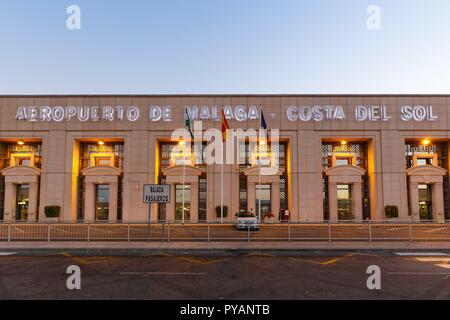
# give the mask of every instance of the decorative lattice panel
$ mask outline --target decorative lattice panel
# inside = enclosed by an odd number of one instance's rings
[[[42,143],[27,143],[23,145],[19,145],[16,143],[0,142],[0,170],[8,167],[12,165],[10,162],[12,154],[25,153],[30,153],[34,154],[35,167],[41,168],[42,150]],[[4,210],[5,184],[4,176],[0,176],[0,220],[3,220]]]
[[[367,142],[354,142],[343,145],[339,143],[330,142],[322,144],[322,168],[325,170],[331,167],[334,154],[351,154],[355,156],[356,160],[356,166],[366,170],[366,174],[362,178],[362,188],[363,210],[363,219],[370,219],[371,214],[370,211],[370,184],[368,172],[368,147]],[[329,206],[328,183],[327,175],[323,174],[322,188],[323,192],[323,208],[324,220],[329,220]]]
[[[239,146],[240,159],[242,160],[239,166],[240,177],[239,182],[240,182],[239,197],[239,210],[248,211],[247,204],[248,195],[247,190],[247,178],[243,172],[251,166],[252,150],[257,153],[278,154],[278,164],[283,173],[280,179],[280,209],[284,210],[288,210],[288,185],[287,162],[287,143],[281,142],[278,144],[273,144],[269,143],[264,145],[252,144],[248,142],[244,143],[242,142]],[[279,213],[273,213],[276,215]]]
[[[207,221],[207,169],[203,153],[206,147],[206,143],[201,144],[191,144],[191,151],[194,155],[197,163],[195,166],[202,171],[202,172],[199,178],[199,204],[198,221]],[[159,172],[161,173],[159,177],[159,184],[166,184],[166,178],[162,173],[162,171],[171,166],[171,157],[173,153],[183,154],[185,147],[173,142],[164,142],[159,145],[160,156],[159,154],[159,161],[160,165]],[[164,221],[167,216],[166,205],[158,205],[158,221]]]
[[[410,141],[405,144],[405,148],[406,168],[411,168],[413,165],[413,159],[415,154],[437,154],[438,164],[441,167],[447,170],[449,169],[448,160],[448,143],[447,141],[435,143],[428,145],[424,145],[418,141]],[[444,204],[445,218],[450,221],[450,200],[449,191],[450,185],[449,176],[448,174],[443,178],[444,198]],[[411,208],[411,205],[408,197],[408,207]]]
[[[85,201],[84,178],[81,174],[81,170],[89,168],[92,154],[105,153],[113,153],[115,161],[114,166],[124,171],[125,153],[124,144],[115,142],[106,143],[103,145],[98,145],[97,143],[81,142],[79,148],[80,148],[79,161],[79,175],[77,181],[77,218],[79,221],[83,221],[85,217],[84,206]],[[118,192],[118,201],[117,220],[121,222],[123,214],[123,177],[119,177]]]

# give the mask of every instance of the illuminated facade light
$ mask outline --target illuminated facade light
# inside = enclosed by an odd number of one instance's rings
[[[102,146],[105,145],[105,142],[102,140],[101,139],[98,143],[98,145]]]
[[[424,139],[422,142],[423,145],[427,146],[431,144],[431,141],[428,139]]]
[[[349,143],[347,141],[343,140],[342,142],[341,140],[341,145],[346,145]]]
[[[19,142],[18,140],[18,145],[23,145],[26,143],[24,141],[20,140]]]

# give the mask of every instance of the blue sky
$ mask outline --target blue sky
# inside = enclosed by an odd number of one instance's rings
[[[197,0],[71,0],[0,0],[0,94],[45,94],[214,93],[450,93],[450,0]],[[81,31],[71,31],[66,28],[66,7],[76,3],[81,9]],[[381,30],[369,30],[365,24],[369,16],[366,12],[368,5],[378,5],[381,9]]]

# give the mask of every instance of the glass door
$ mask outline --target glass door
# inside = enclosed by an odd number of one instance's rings
[[[95,217],[96,221],[108,221],[109,219],[109,185],[96,185],[96,190]]]
[[[337,191],[338,213],[338,220],[351,220],[353,219],[352,208],[351,189],[351,185],[349,184],[339,184],[341,185],[337,185]]]
[[[259,219],[260,217],[263,221],[265,216],[271,213],[271,185],[269,184],[262,184],[260,185],[256,185],[256,211],[255,213]]]
[[[16,197],[16,216],[15,214],[16,221],[27,221],[28,219],[29,197],[29,185],[25,184],[18,184],[17,186]]]
[[[190,220],[190,216],[191,194],[191,186],[189,185],[176,185],[176,196],[175,215],[175,219],[176,221],[185,222],[189,222]]]
[[[421,184],[418,186],[419,192],[419,203],[420,217],[421,221],[432,221],[433,219],[432,208],[432,189],[430,184]]]

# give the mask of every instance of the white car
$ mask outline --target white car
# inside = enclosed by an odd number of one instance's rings
[[[236,216],[235,221],[235,226],[237,230],[259,230],[260,228],[260,223],[258,219],[254,214],[248,213],[241,213]]]

